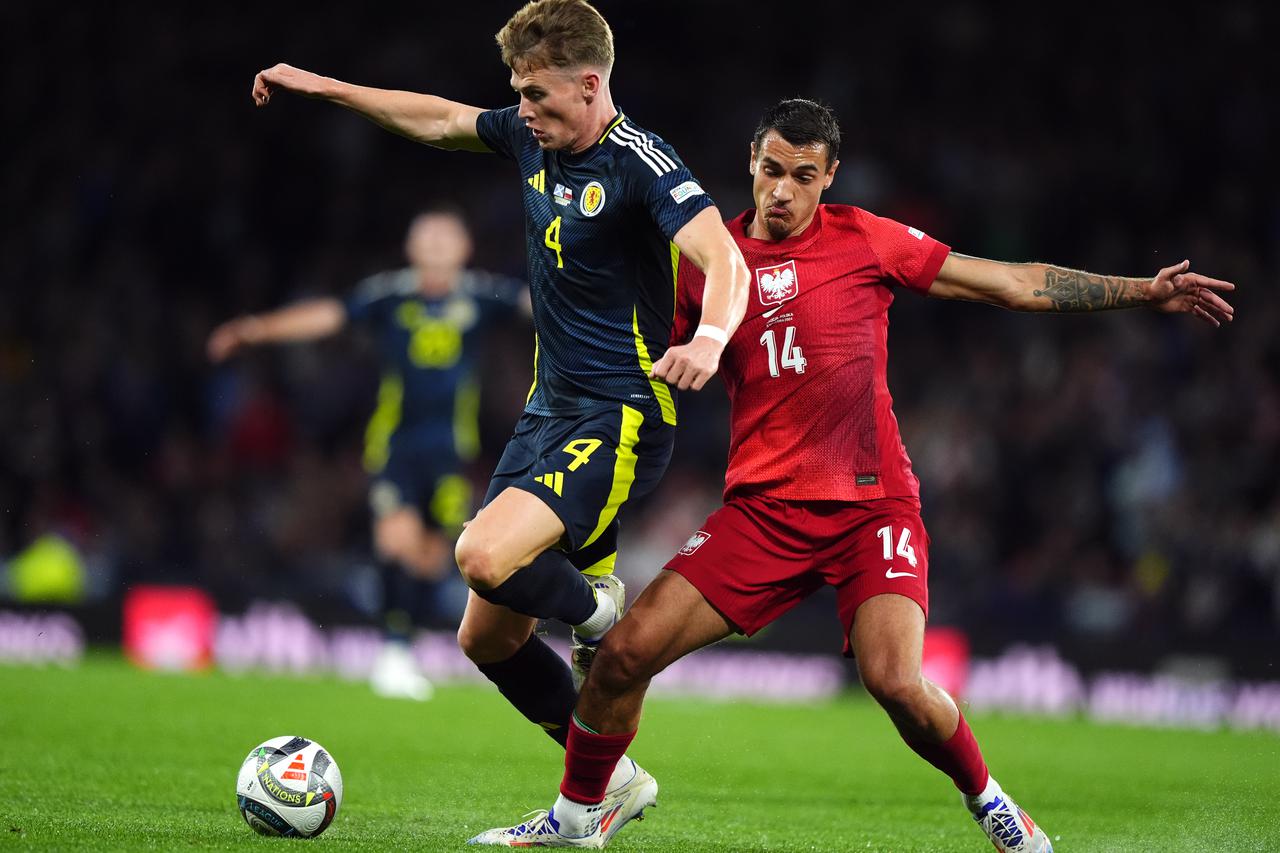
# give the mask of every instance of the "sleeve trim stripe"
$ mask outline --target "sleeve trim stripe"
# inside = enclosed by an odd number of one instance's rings
[[[624,121],[617,131],[625,137],[639,142],[663,164],[670,167],[670,169],[676,169],[676,164],[666,154],[655,146],[651,138],[636,129]]]
[[[627,141],[620,137],[615,130],[614,134],[609,135],[610,140],[623,147],[629,148],[635,152],[658,176],[665,174],[664,170],[646,154],[643,148],[633,142]]]
[[[609,139],[621,146],[632,149],[659,177],[676,169],[675,163],[662,152],[655,147],[650,139],[639,135],[624,122],[609,135]],[[631,132],[634,136],[628,135],[627,131]]]

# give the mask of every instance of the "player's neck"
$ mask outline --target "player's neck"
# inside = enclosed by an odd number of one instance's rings
[[[417,268],[418,292],[426,298],[441,298],[452,292],[461,274],[460,270],[428,268]]]
[[[589,106],[583,135],[575,144],[569,147],[569,153],[578,154],[588,149],[597,143],[604,134],[618,113],[608,88],[604,88]]]

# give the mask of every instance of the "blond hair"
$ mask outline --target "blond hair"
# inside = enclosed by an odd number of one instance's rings
[[[613,37],[610,27],[601,14],[585,0],[533,0],[516,12],[496,35],[503,61],[508,67],[532,70],[543,68],[567,69],[588,66],[601,68],[608,72],[614,61]]]

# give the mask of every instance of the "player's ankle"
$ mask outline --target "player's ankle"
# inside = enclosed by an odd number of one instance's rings
[[[591,804],[578,802],[567,797],[561,792],[551,812],[559,826],[560,834],[567,837],[581,837],[593,832],[595,828],[594,823],[598,818],[600,810],[600,803]]]
[[[591,642],[598,641],[604,634],[617,620],[618,612],[616,604],[610,596],[596,593],[596,611],[584,622],[573,626],[574,632],[583,639]]]
[[[635,762],[624,754],[616,764],[606,785],[606,793],[614,791],[631,781],[637,774]]]
[[[983,790],[977,794],[964,794],[964,802],[971,812],[978,813],[997,797],[1001,796],[1003,792],[1001,787],[994,777],[988,774],[988,780]]]

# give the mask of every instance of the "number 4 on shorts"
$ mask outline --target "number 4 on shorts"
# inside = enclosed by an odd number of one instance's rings
[[[562,451],[574,457],[574,461],[568,466],[568,470],[572,472],[589,461],[590,455],[604,443],[599,439],[576,439],[564,447]]]

